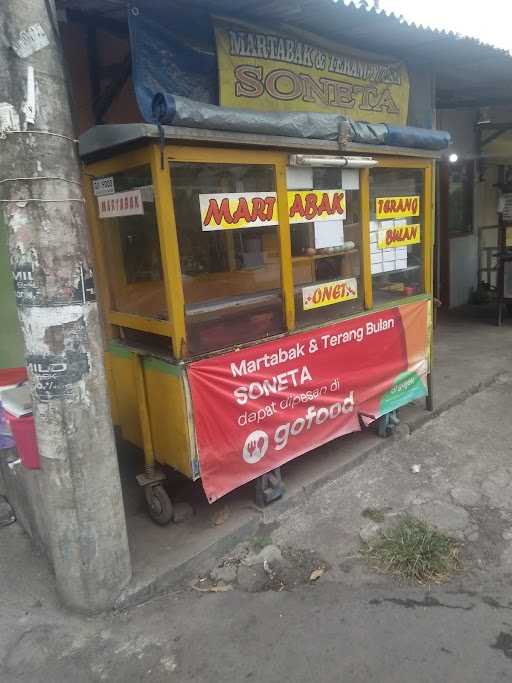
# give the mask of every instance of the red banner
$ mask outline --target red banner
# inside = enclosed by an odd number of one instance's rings
[[[213,502],[228,492],[300,455],[344,434],[356,431],[380,416],[425,395],[430,329],[430,301],[420,301],[365,315],[345,321],[192,363],[188,368],[202,481],[209,501]]]

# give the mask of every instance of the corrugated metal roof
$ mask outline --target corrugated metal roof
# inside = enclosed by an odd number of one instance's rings
[[[432,68],[436,75],[438,106],[456,106],[512,102],[512,55],[506,51],[481,42],[477,39],[446,31],[429,28],[410,23],[392,13],[359,7],[352,2],[345,3],[329,0],[245,0],[140,0],[139,5],[149,5],[161,12],[196,11],[241,18],[276,27],[287,25],[324,37],[330,40],[373,52],[399,57],[409,63]],[[59,0],[60,7],[125,21],[126,5],[125,0]]]
[[[359,11],[365,11],[369,14],[376,14],[398,22],[411,28],[417,31],[434,34],[438,36],[444,36],[459,41],[467,41],[475,43],[480,47],[489,48],[495,51],[501,52],[512,58],[510,51],[504,50],[489,43],[484,42],[475,37],[458,33],[450,30],[439,29],[430,27],[423,24],[408,21],[401,15],[391,12],[387,12],[381,8],[377,10],[373,7],[366,9],[361,7],[355,2],[349,0],[341,3],[346,6],[354,8]]]

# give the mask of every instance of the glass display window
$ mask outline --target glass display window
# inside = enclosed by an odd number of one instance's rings
[[[114,193],[98,197],[99,229],[105,252],[104,259],[109,286],[112,311],[162,320],[168,319],[158,228],[150,166],[143,165],[112,175]]]
[[[304,327],[337,319],[363,309],[364,296],[361,275],[361,239],[359,173],[357,169],[342,169],[334,167],[296,168],[290,166],[287,170],[287,180],[296,320],[298,327]]]
[[[417,168],[376,167],[370,170],[370,251],[373,297],[374,304],[379,305],[394,300],[419,294],[424,292],[424,262],[423,255],[425,239],[425,223],[424,170]]]
[[[188,350],[195,355],[267,337],[285,331],[281,282],[281,266],[275,173],[274,165],[186,162],[170,162],[172,192],[182,277]]]
[[[431,265],[430,205],[432,200],[431,164],[428,160],[375,157],[376,166],[355,163],[350,168],[333,165],[295,166],[296,160],[283,152],[166,145],[167,164],[163,164],[159,147],[131,151],[87,167],[94,179],[92,221],[95,246],[98,253],[98,283],[108,307],[106,316],[113,335],[129,342],[174,355],[178,359],[217,352],[305,328],[319,326],[404,298],[430,291]]]

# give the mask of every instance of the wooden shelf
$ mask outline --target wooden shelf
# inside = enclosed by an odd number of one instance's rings
[[[393,272],[397,273],[409,271],[416,270],[420,269],[422,266],[418,264],[416,265],[407,266],[406,268],[397,269],[393,271],[387,271],[389,272]]]
[[[336,252],[337,253],[321,254],[317,254],[310,256],[305,255],[292,257],[292,261],[296,262],[300,262],[316,260],[326,258],[330,258],[352,254],[358,252],[358,249],[351,249],[351,250]]]
[[[416,270],[421,268],[422,266],[418,264],[419,265],[414,265],[408,266],[405,268],[396,269],[389,271],[385,271],[378,273],[372,273],[373,276],[376,277],[387,275],[386,276],[392,275],[398,273],[404,273],[404,272]]]

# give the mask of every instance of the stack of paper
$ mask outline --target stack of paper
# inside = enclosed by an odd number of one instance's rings
[[[402,226],[407,223],[402,219],[398,220],[378,221],[370,221],[370,239],[371,261],[371,273],[374,274],[403,270],[407,268],[407,247],[389,248],[380,249],[378,245],[378,230]]]
[[[1,400],[3,408],[12,415],[19,418],[32,413],[32,402],[28,384],[22,384],[24,385],[2,391],[1,396]]]
[[[344,242],[344,225],[343,220],[314,221],[315,244],[315,248],[318,249],[341,246]]]

